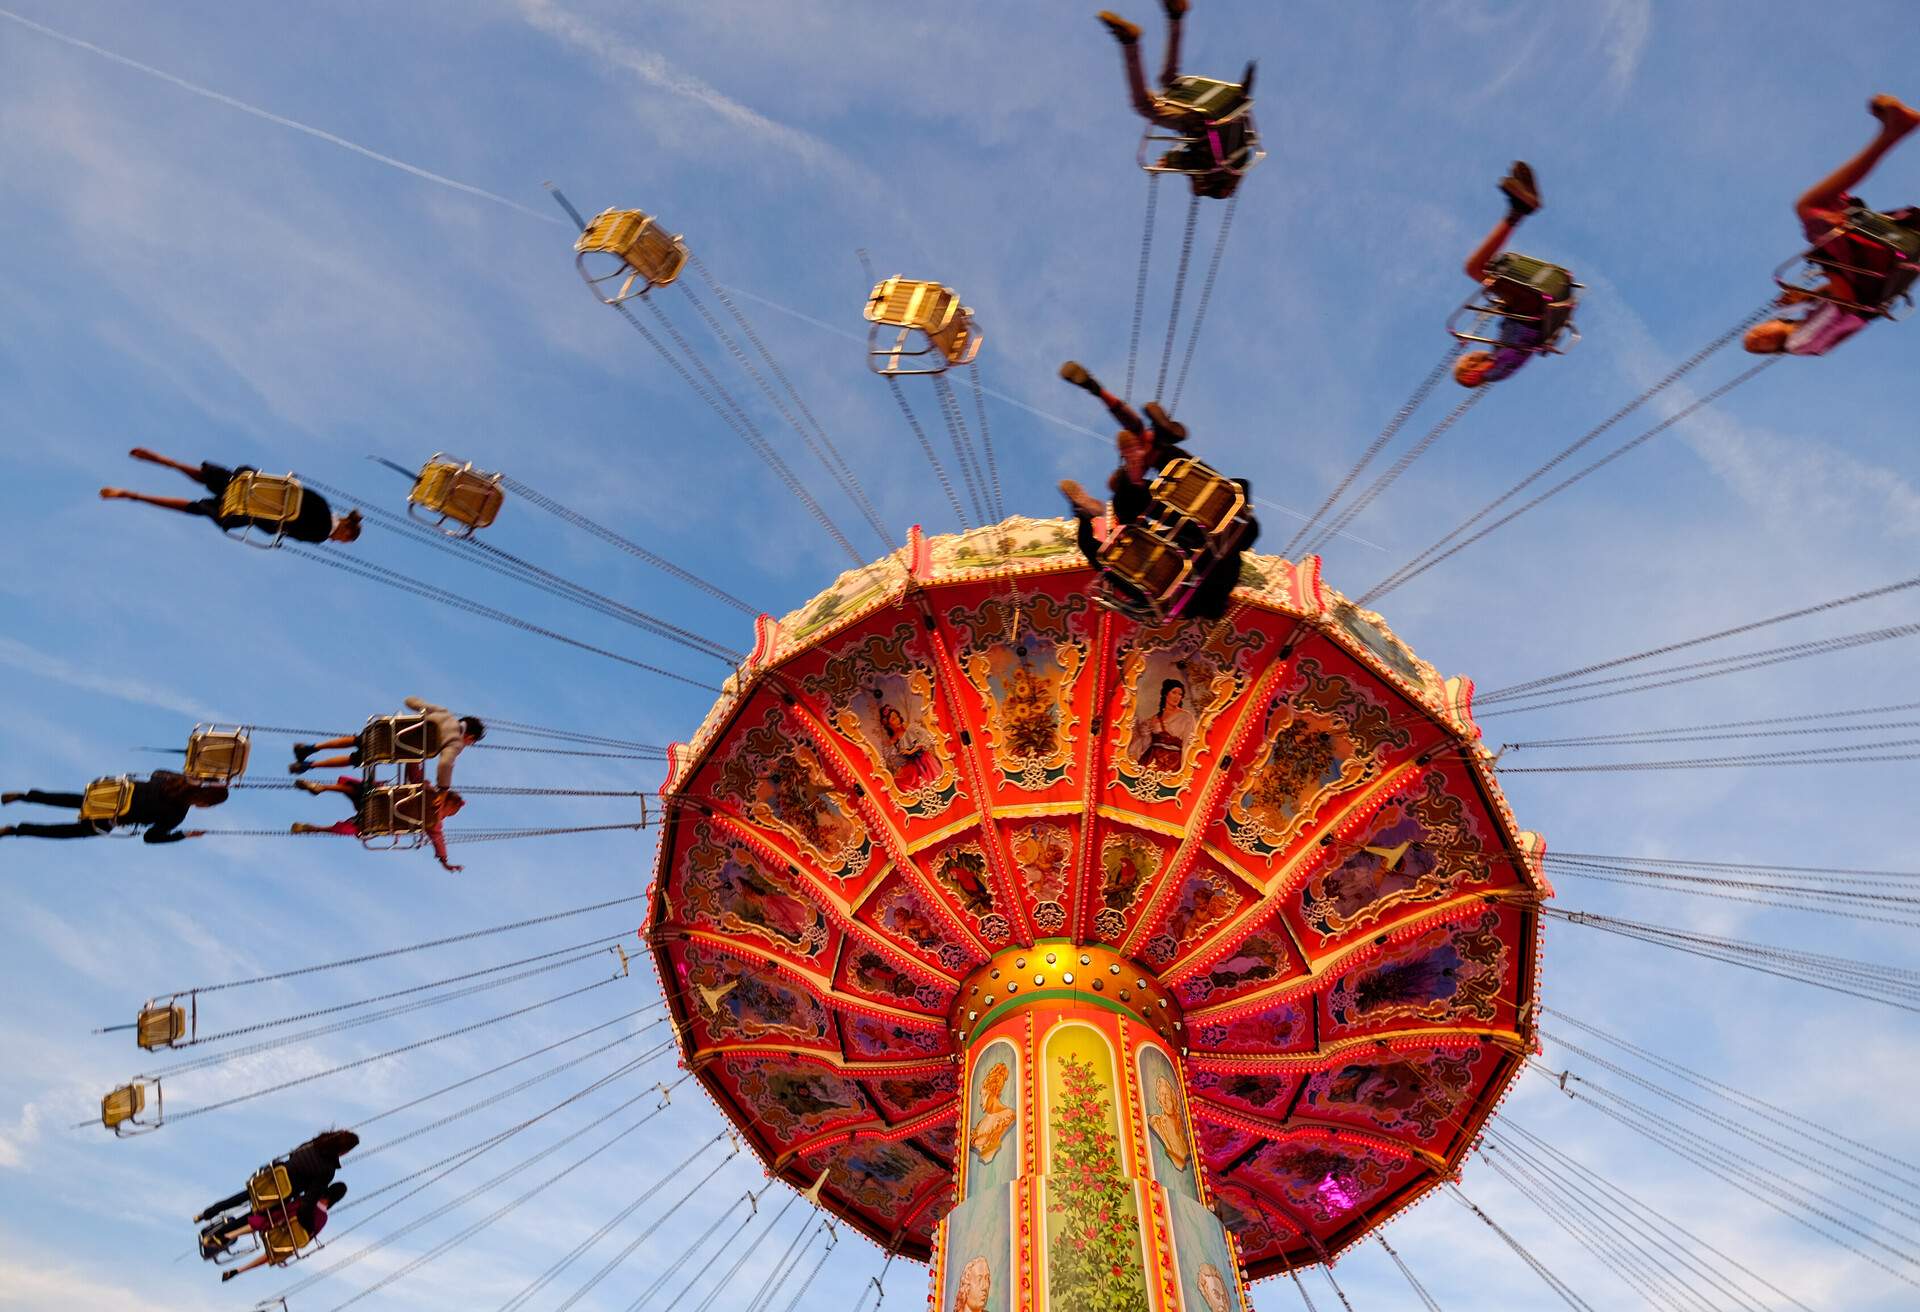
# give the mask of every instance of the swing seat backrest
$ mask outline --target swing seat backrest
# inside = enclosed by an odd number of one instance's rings
[[[576,243],[576,263],[583,277],[606,304],[616,304],[677,280],[689,257],[682,237],[663,231],[653,217],[639,210],[609,210],[595,217],[582,232]],[[619,264],[613,272],[597,275],[589,271],[588,258],[596,255],[613,257]],[[602,291],[602,284],[621,278],[621,285],[610,295]]]
[[[1140,595],[1157,611],[1176,597],[1193,575],[1192,557],[1164,538],[1139,524],[1125,524],[1103,546],[1099,554],[1101,567],[1108,574]]]
[[[244,728],[224,729],[209,725],[199,725],[191,732],[187,748],[186,760],[182,773],[197,782],[225,784],[241,776],[246,770],[250,753],[250,739]]]
[[[136,1027],[136,1039],[139,1047],[148,1051],[170,1046],[186,1033],[186,1012],[184,1006],[170,1002],[166,1004],[149,1004],[139,1012]]]
[[[312,1242],[312,1236],[298,1218],[289,1213],[276,1224],[270,1226],[262,1233],[262,1248],[270,1265],[283,1265],[297,1256],[302,1249]]]
[[[1920,273],[1920,231],[1880,213],[1858,207],[1847,212],[1845,223],[1807,253],[1806,262],[1844,281],[1859,299],[1855,308],[1868,313],[1886,314],[1895,301],[1908,294]]]
[[[1161,90],[1158,97],[1165,106],[1176,113],[1189,114],[1213,124],[1243,112],[1251,103],[1242,85],[1194,75],[1187,75],[1176,79]]]
[[[863,313],[874,329],[870,333],[870,357],[887,361],[881,372],[938,372],[949,366],[970,364],[976,357],[983,341],[974,324],[970,310],[962,304],[958,293],[940,284],[894,276],[875,286]],[[900,364],[901,357],[913,357],[937,354],[943,363],[929,370],[902,370]],[[874,349],[872,333],[883,327],[900,329],[900,340],[890,349]],[[916,333],[925,339],[925,347],[908,349],[909,338]]]
[[[1243,488],[1192,457],[1180,457],[1168,462],[1149,490],[1155,518],[1165,531],[1175,535],[1190,526],[1215,550],[1227,550],[1239,536],[1238,523],[1247,505]]]
[[[249,1179],[248,1196],[253,1211],[265,1213],[290,1199],[293,1191],[289,1171],[284,1163],[277,1162],[261,1168]]]
[[[107,828],[126,815],[131,807],[134,785],[129,777],[121,777],[94,779],[83,792],[79,818]]]
[[[301,486],[292,475],[269,475],[253,471],[240,471],[232,476],[222,496],[220,510],[222,520],[244,518],[282,529],[299,516],[303,498]]]
[[[374,785],[363,790],[355,824],[362,838],[424,834],[432,818],[432,801],[430,789],[424,784]]]
[[[405,714],[371,718],[358,737],[362,765],[424,763],[437,755],[441,748],[438,729],[432,721],[421,715]]]
[[[410,507],[417,506],[471,529],[489,527],[496,519],[504,499],[500,475],[488,475],[475,470],[471,463],[456,464],[437,453],[423,469],[409,496]]]
[[[113,1089],[101,1099],[101,1120],[104,1127],[118,1132],[122,1125],[135,1121],[145,1107],[145,1091],[143,1085],[136,1082]]]
[[[1490,294],[1512,313],[1531,318],[1548,318],[1558,307],[1570,312],[1576,286],[1569,270],[1556,265],[1513,252],[1505,252],[1489,264]]]

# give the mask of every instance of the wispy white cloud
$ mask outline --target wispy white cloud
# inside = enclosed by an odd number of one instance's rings
[[[189,93],[308,136],[431,183],[498,204],[544,222],[565,223],[564,218],[528,206],[500,194],[427,169],[373,149],[326,130],[257,106],[35,21],[8,10],[0,9],[0,18],[49,38],[167,83]]]
[[[13,638],[0,637],[0,663],[39,679],[145,706],[186,715],[199,720],[228,719],[209,709],[208,704],[190,695],[133,675],[100,672],[76,667],[71,657],[55,656]]]
[[[808,163],[847,173],[861,172],[843,154],[817,136],[777,120],[745,104],[699,78],[672,65],[660,53],[644,47],[549,0],[516,0],[519,11],[530,25],[617,70],[635,75],[650,87],[690,101],[770,145],[789,152]]]

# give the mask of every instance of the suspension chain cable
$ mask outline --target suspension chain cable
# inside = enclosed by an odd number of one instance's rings
[[[511,477],[502,475],[501,482],[504,488],[529,503],[641,560],[659,570],[694,587],[750,617],[758,616],[757,608],[701,577],[673,563]]]
[[[679,344],[690,362],[713,385],[711,392],[624,303],[614,306],[628,324],[643,338],[717,416],[762,459],[856,564],[864,564],[864,560],[752,422],[725,391],[652,298],[646,300],[660,327]],[[720,397],[728,402],[723,407]]]
[[[503,1022],[592,991],[614,982],[617,977],[608,977],[555,996],[439,1034],[315,1072],[309,1073],[211,1103],[169,1114],[168,1121],[179,1121],[221,1110],[255,1099],[408,1053]],[[79,1125],[92,1125],[95,1121],[89,1120]]]
[[[645,900],[646,894],[634,894],[564,910],[395,948],[381,950],[299,968],[176,990],[154,996],[180,997],[192,994],[203,994],[304,976],[445,946],[474,941],[480,938],[545,924],[618,906],[628,905]]]
[[[891,545],[892,538],[851,468],[795,387],[779,361],[771,352],[744,313],[734,302],[723,285],[713,279],[698,255],[689,251],[689,260],[716,297],[732,316],[750,342],[759,352],[773,374],[818,439],[844,483],[870,525],[883,541]]]
[[[355,1159],[358,1164],[378,1152],[382,1152],[433,1132],[497,1104],[584,1062],[642,1036],[668,1023],[666,1018],[659,1018],[597,1047],[456,1110],[383,1142],[371,1150],[359,1152]],[[677,1045],[677,1040],[670,1039],[643,1052],[642,1059],[647,1060],[664,1055]]]
[[[731,665],[738,663],[743,654],[663,618],[639,610],[477,538],[454,539],[403,514],[388,510],[369,500],[302,476],[302,481],[334,500],[355,504],[378,527],[533,588],[555,598],[567,601]]]
[[[472,1075],[358,1121],[351,1128],[358,1132],[375,1123],[448,1093],[617,1024],[659,1009],[666,1004],[662,1001],[627,1012]],[[359,1149],[356,1161],[361,1161],[401,1141],[396,1140],[371,1148]],[[643,1032],[642,1030],[623,1037],[619,1042]]]
[[[511,785],[463,785],[459,790],[463,795],[486,796],[554,796],[561,797],[632,798],[650,796],[653,790],[608,790],[559,788]],[[251,791],[301,791],[295,780],[263,780],[250,782],[238,782],[228,785],[229,789]]]
[[[752,379],[763,397],[772,405],[844,494],[861,512],[885,546],[892,547],[891,539],[863,492],[853,480],[850,468],[843,471],[844,463],[832,460],[767,381],[756,365],[686,281],[679,285],[683,296],[734,360]],[[735,403],[735,413],[744,419],[745,412]]]
[[[1920,624],[1906,624],[1741,654],[1669,667],[1674,670],[1706,671],[1661,678],[1670,671],[1651,671],[1629,676],[1614,676],[1587,686],[1622,683],[1632,679],[1651,679],[1655,681],[1572,697],[1560,697],[1519,706],[1502,705],[1476,715],[1476,719],[1547,709],[1671,687],[1898,639],[1920,635]],[[1569,689],[1547,690],[1561,693]]]
[[[1124,395],[1133,396],[1138,352],[1143,323],[1146,292],[1154,230],[1159,174],[1147,173],[1147,197],[1142,241],[1137,274],[1129,340]]]
[[[942,373],[932,377],[932,387],[941,410],[977,522],[986,523],[991,521],[990,507],[985,491],[985,477],[972,446],[972,440],[957,398],[947,377]]]
[[[688,1203],[739,1154],[737,1141],[725,1156],[695,1182],[658,1217],[601,1267],[578,1289],[555,1308],[553,1312],[566,1312],[589,1294],[659,1230],[662,1225]],[[629,1205],[614,1223],[608,1225],[578,1252],[583,1253],[642,1204],[667,1180],[665,1176],[661,1181]],[[566,1263],[562,1263],[559,1269],[563,1271]]]
[[[1007,518],[1000,476],[985,403],[985,389],[981,379],[981,366],[977,361],[968,370],[968,378],[972,390],[990,487],[990,506],[993,519],[999,521]]]
[[[363,1202],[430,1173],[430,1178],[353,1222],[339,1235],[329,1237],[333,1241],[366,1226],[539,1123],[650,1064],[662,1051],[655,1049],[628,1060],[562,1100],[510,1126],[373,1191]],[[504,1181],[538,1163],[645,1097],[684,1082],[685,1075],[672,1086],[654,1085],[506,1170],[328,1267],[316,1272],[284,1292],[290,1297],[373,1255],[425,1225],[460,1208]]]
[[[1280,552],[1283,557],[1292,559],[1296,551],[1370,463],[1398,432],[1447,374],[1463,346],[1458,341],[1446,350],[1439,361],[1396,412],[1387,424],[1373,439],[1360,457],[1312,514],[1304,521]]]
[[[1753,379],[1786,357],[1774,354],[1767,357],[1526,502],[1468,536],[1436,552],[1448,539],[1440,541],[1365,593],[1357,604],[1366,606],[1469,547],[1630,452]],[[1461,532],[1537,478],[1633,408],[1666,386],[1665,380],[1541,468],[1451,533],[1448,538]],[[1721,342],[1732,339],[1749,326],[1745,323]]]
[[[755,1196],[750,1190],[730,1203],[691,1244],[683,1246],[670,1264],[647,1281],[645,1290],[624,1312],[636,1312],[657,1293],[664,1289],[668,1283],[702,1248],[743,1203],[748,1204],[750,1209],[746,1217],[742,1218],[740,1230],[752,1219]],[[722,1252],[731,1245],[731,1237],[722,1247]],[[737,1229],[733,1238],[739,1234]]]
[[[1617,1198],[1627,1208],[1635,1211],[1721,1260],[1729,1270],[1738,1272],[1763,1286],[1776,1296],[1806,1312],[1815,1311],[1749,1267],[1669,1216],[1613,1183],[1573,1157],[1513,1120],[1510,1116],[1503,1116],[1496,1130],[1497,1134],[1513,1133],[1524,1139],[1535,1149],[1592,1184],[1599,1196]],[[1750,1294],[1743,1292],[1741,1296],[1758,1303]],[[1702,1262],[1701,1267],[1711,1267],[1709,1263]],[[1727,1277],[1729,1285],[1737,1283]]]
[[[1855,733],[1890,728],[1920,727],[1920,721],[1896,721],[1854,725],[1832,724],[1805,728],[1771,729],[1756,727],[1811,722],[1920,710],[1920,703],[1903,703],[1845,711],[1833,711],[1638,730],[1555,739],[1524,740],[1502,744],[1502,751],[1538,748],[1649,743],[1674,743],[1822,734]]]
[[[583,743],[601,746],[660,752],[664,755],[666,749],[657,745],[637,742],[630,740],[542,726],[498,718],[489,714],[485,721],[491,731],[496,729],[524,736]]]
[[[1744,1140],[1833,1184],[1869,1199],[1906,1220],[1920,1225],[1920,1213],[1911,1199],[1858,1174],[1809,1155],[1781,1140],[1747,1127],[1736,1120],[1655,1083],[1565,1037],[1543,1030],[1542,1034],[1552,1042],[1620,1078]],[[1583,1077],[1570,1073],[1570,1078],[1590,1085]]]
[[[1436,423],[1369,486],[1343,509],[1316,537],[1306,549],[1309,554],[1323,551],[1333,538],[1343,532],[1381,495],[1387,490],[1443,435],[1489,393],[1484,387],[1470,392],[1443,418]]]
[[[617,653],[556,632],[447,590],[427,585],[398,572],[367,562],[326,555],[284,542],[282,548],[296,555],[389,587],[465,611],[470,614],[541,636],[671,680],[713,692],[720,691],[716,686]]]
[[[607,947],[628,937],[628,932],[606,935],[550,951],[352,1001],[322,1007],[195,1037],[168,1045],[171,1051],[209,1044],[375,1004],[481,978],[537,962],[549,962],[556,957],[568,957],[567,961],[553,963],[543,969],[553,969],[601,955]],[[221,1054],[216,1058],[197,1059],[156,1074],[170,1074],[282,1045],[280,1040],[267,1045],[252,1045],[238,1052]],[[354,1025],[416,1009],[417,1003],[393,1009],[355,1020]],[[286,1040],[293,1041],[335,1031],[331,1026]],[[428,1000],[431,1004],[466,995],[471,991],[465,990]],[[530,971],[512,978],[518,980],[540,972]]]
[[[1594,1312],[1591,1306],[1555,1275],[1513,1236],[1495,1222],[1460,1190],[1457,1184],[1448,1181],[1446,1186],[1452,1197],[1476,1216],[1498,1236],[1565,1302],[1577,1312]]]
[[[718,1253],[723,1254],[732,1250],[758,1215],[757,1202],[767,1191],[764,1187],[758,1196],[749,1189],[740,1200],[736,1200],[722,1216],[723,1220],[742,1200],[749,1205],[749,1210],[719,1246]],[[658,1293],[663,1291],[668,1281],[678,1268],[698,1250],[701,1239],[685,1252],[632,1302],[623,1312],[638,1312]],[[712,1268],[709,1264],[698,1270],[662,1312],[669,1312],[680,1303]]]
[[[1376,1232],[1375,1238],[1379,1244],[1388,1254],[1421,1301],[1425,1312],[1444,1312],[1441,1307],[1417,1278],[1400,1255],[1386,1240],[1384,1234]]]
[[[1201,198],[1196,194],[1191,197],[1183,234],[1181,250],[1177,266],[1168,319],[1168,326],[1154,391],[1155,400],[1164,395],[1173,348],[1178,334],[1179,318],[1192,255]]]
[[[610,1149],[665,1111],[663,1103],[568,1165],[415,1258],[335,1306],[330,1312],[341,1312],[373,1294],[403,1279],[462,1244]],[[656,1191],[687,1168],[725,1135],[717,1135],[701,1144],[680,1163],[662,1174],[651,1191]]]
[[[1483,700],[1502,700],[1598,672],[1813,615],[1880,598],[1920,586],[1920,575],[1890,584],[1854,593],[1689,639],[1668,644],[1561,673],[1534,679],[1489,692]]]
[[[944,465],[912,410],[904,391],[897,378],[887,375],[886,381],[898,408],[930,464],[959,524],[964,528],[971,528],[972,524],[967,518]]]
[[[1227,200],[1194,318],[1190,329],[1183,359],[1168,410],[1177,413],[1190,368],[1193,362],[1199,337],[1209,309],[1222,259],[1232,227],[1239,196],[1238,190]]]
[[[1700,1138],[1615,1093],[1568,1073],[1568,1078],[1582,1086],[1562,1091],[1741,1191],[1908,1284],[1920,1288],[1920,1281],[1807,1219],[1813,1216],[1910,1265],[1920,1265],[1920,1260],[1833,1213],[1841,1210],[1876,1224],[1862,1214],[1804,1188],[1738,1154]],[[1560,1085],[1560,1075],[1536,1064],[1529,1069]],[[1585,1095],[1585,1089],[1601,1096],[1605,1101]],[[1799,1210],[1790,1212],[1781,1200]]]
[[[1706,959],[1920,1014],[1920,986],[1900,980],[1894,968],[1863,962],[1849,962],[1708,935],[1695,934],[1589,912],[1569,910],[1544,904],[1536,908],[1540,914]]]
[[[1901,1182],[1920,1189],[1920,1165],[1838,1132],[1827,1126],[1689,1068],[1555,1008],[1542,1006],[1540,1010],[1590,1035],[1623,1050],[1662,1071],[1718,1097],[1740,1109],[1743,1114],[1758,1116],[1793,1133],[1811,1133],[1832,1141],[1825,1149],[1891,1175],[1905,1171],[1916,1179]],[[1865,1156],[1847,1150],[1858,1149]]]

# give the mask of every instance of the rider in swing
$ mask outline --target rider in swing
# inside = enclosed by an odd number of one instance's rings
[[[1818,295],[1789,291],[1779,297],[1781,306],[1812,300],[1814,305],[1800,318],[1775,317],[1749,328],[1742,343],[1749,353],[1822,356],[1866,325],[1870,316],[1853,307],[1876,305],[1884,293],[1880,286],[1855,285],[1864,281],[1858,273],[1826,266],[1827,282]],[[1795,206],[1805,234],[1816,248],[1830,249],[1829,238],[1846,223],[1848,209],[1864,206],[1850,191],[1864,180],[1891,149],[1920,125],[1920,111],[1885,93],[1870,100],[1869,111],[1881,126],[1866,147],[1801,196]],[[1869,267],[1886,259],[1885,251],[1854,256],[1859,244],[1841,239],[1836,261],[1858,267]],[[1920,207],[1909,206],[1884,215],[1902,226],[1920,230]]]
[[[1207,129],[1208,117],[1171,99],[1164,93],[1179,78],[1183,19],[1190,6],[1190,0],[1161,0],[1168,22],[1167,44],[1160,77],[1161,95],[1148,90],[1139,45],[1141,27],[1107,10],[1096,15],[1121,47],[1131,104],[1137,112],[1150,123],[1186,136],[1196,136]],[[1161,159],[1162,164],[1187,173],[1195,196],[1222,199],[1234,195],[1242,176],[1225,167],[1187,167],[1217,163],[1201,157],[1192,146],[1177,148]],[[1251,95],[1256,65],[1249,61],[1240,84],[1243,97]]]

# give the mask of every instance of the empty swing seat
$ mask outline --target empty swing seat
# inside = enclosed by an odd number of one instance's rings
[[[197,782],[220,784],[228,783],[244,774],[249,760],[250,746],[249,736],[243,727],[223,728],[211,725],[197,725],[190,734],[183,773]]]
[[[681,236],[663,231],[654,218],[641,211],[608,209],[589,222],[576,242],[576,265],[587,284],[604,303],[614,306],[676,280],[689,258]],[[610,291],[607,285],[617,281],[619,285]]]
[[[890,376],[940,373],[951,367],[972,364],[984,342],[969,309],[961,304],[958,293],[940,284],[894,276],[875,286],[864,311],[869,324],[869,367],[879,374]],[[891,348],[878,345],[879,330],[885,327],[899,330]]]
[[[115,1088],[103,1097],[101,1103],[101,1121],[104,1127],[114,1131],[117,1136],[129,1133],[122,1127],[143,1125],[138,1118],[145,1108],[145,1089],[143,1084],[137,1081]]]
[[[361,765],[425,763],[440,752],[439,732],[435,724],[424,716],[409,714],[371,717],[357,738]]]
[[[409,496],[409,515],[423,519],[422,511],[439,516],[437,527],[451,522],[462,527],[449,536],[468,537],[477,529],[490,526],[496,519],[504,499],[500,475],[490,475],[477,471],[471,463],[457,464],[442,453],[436,453],[423,468]]]
[[[257,529],[269,535],[263,546],[276,545],[292,522],[299,517],[303,500],[303,490],[294,475],[270,475],[251,470],[242,470],[233,474],[222,495],[219,510],[220,523],[232,535],[253,543],[252,530]]]
[[[136,1026],[136,1039],[139,1047],[148,1050],[171,1046],[187,1033],[187,1010],[177,1002],[163,1003],[149,1002],[139,1013]]]

